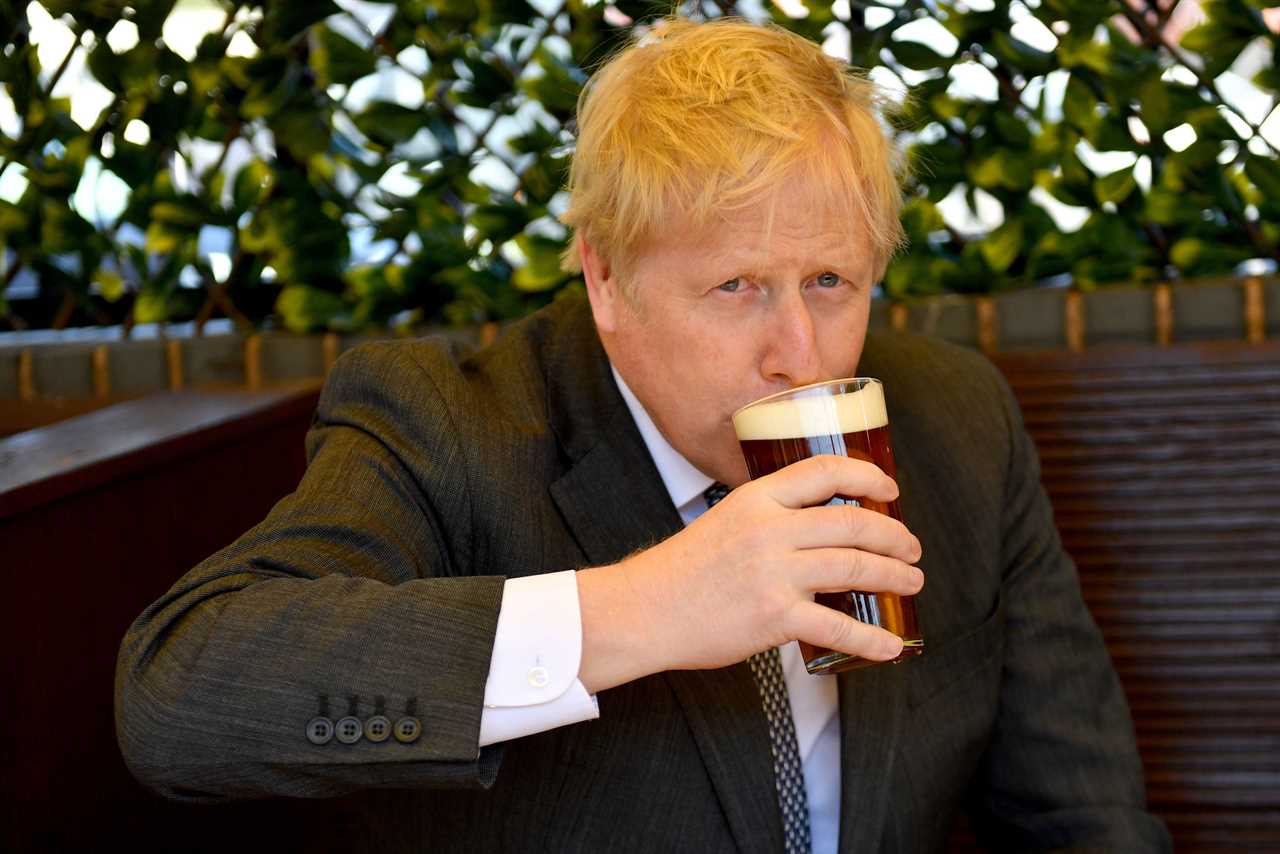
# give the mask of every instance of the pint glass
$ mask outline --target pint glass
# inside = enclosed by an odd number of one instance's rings
[[[882,383],[875,379],[853,378],[810,385],[775,394],[746,405],[732,416],[751,479],[761,478],[789,464],[820,454],[836,454],[872,462],[894,479],[896,475]],[[816,593],[814,601],[901,636],[905,646],[895,662],[922,653],[923,639],[918,625],[914,597],[852,591],[840,593]],[[878,662],[799,642],[808,672],[816,674],[834,673]],[[858,505],[902,521],[897,501],[882,503],[861,497],[837,495],[827,503]]]

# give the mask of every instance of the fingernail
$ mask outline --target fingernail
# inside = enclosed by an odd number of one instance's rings
[[[924,582],[924,576],[922,571],[917,568],[912,567],[913,570],[912,577],[914,584],[917,590],[922,589]]]
[[[904,643],[901,638],[895,637],[889,641],[886,650],[886,660],[896,658],[903,650]]]

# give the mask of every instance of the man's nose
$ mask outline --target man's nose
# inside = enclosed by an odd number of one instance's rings
[[[816,329],[810,307],[800,293],[790,293],[772,307],[764,358],[761,367],[762,374],[771,382],[791,388],[816,382],[823,378]]]

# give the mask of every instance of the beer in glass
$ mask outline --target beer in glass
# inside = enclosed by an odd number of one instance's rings
[[[872,462],[896,480],[883,387],[877,379],[853,378],[814,384],[771,395],[748,405],[734,413],[733,420],[751,479],[761,478],[789,464],[820,454],[836,454]],[[837,593],[816,593],[814,601],[901,636],[905,646],[895,662],[922,653],[923,639],[918,624],[914,596],[852,591]],[[878,662],[815,646],[800,641],[800,649],[810,674],[834,673]],[[836,495],[828,503],[858,505],[902,521],[897,501],[884,503],[857,496]]]

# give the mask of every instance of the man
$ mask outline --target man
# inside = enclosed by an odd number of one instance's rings
[[[568,215],[590,302],[563,299],[472,356],[429,341],[374,345],[343,356],[328,379],[308,442],[309,469],[298,489],[241,539],[194,570],[140,617],[122,644],[117,687],[118,728],[124,756],[140,779],[172,797],[323,796],[361,789],[369,850],[664,851],[926,851],[940,848],[956,811],[965,806],[996,847],[1166,850],[1164,828],[1144,811],[1141,773],[1124,699],[1054,529],[1031,446],[1000,378],[979,356],[924,339],[865,340],[870,294],[898,240],[896,179],[872,88],[798,36],[739,23],[670,23],[602,68],[583,96]],[[835,493],[890,500],[899,487],[871,464],[824,456],[748,483],[729,415],[767,393],[857,372],[885,380],[907,527],[863,508],[823,506]],[[927,649],[920,658],[824,678],[806,675],[794,649],[797,638],[882,662],[898,654],[899,639],[813,603],[813,592],[852,589],[917,593],[924,577],[930,582],[918,600]],[[717,505],[716,481],[735,489]]]

